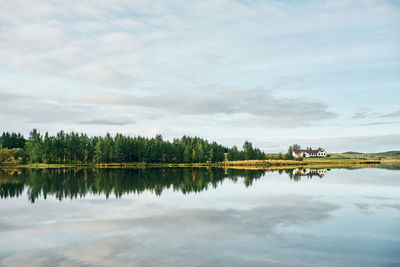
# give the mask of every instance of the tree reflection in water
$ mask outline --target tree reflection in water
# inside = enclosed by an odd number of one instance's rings
[[[164,190],[172,188],[175,191],[179,191],[185,194],[194,192],[195,193],[206,190],[211,187],[215,188],[226,179],[231,180],[235,182],[242,178],[246,187],[251,186],[254,180],[258,179],[271,170],[254,170],[211,168],[157,168],[135,169],[117,169],[65,168],[61,169],[36,169],[0,170],[0,198],[9,198],[21,196],[26,188],[29,200],[33,203],[42,196],[45,200],[49,194],[60,200],[82,197],[88,194],[96,195],[103,194],[108,198],[113,195],[118,198],[125,194],[139,194],[145,191],[150,191],[157,195],[161,195]],[[281,174],[286,174],[295,181],[300,180],[299,170],[287,169],[289,170],[277,170]]]
[[[94,169],[85,168],[81,169],[25,169],[17,173],[17,172],[0,170],[0,198],[16,197],[20,196],[26,188],[31,203],[42,196],[45,200],[48,195],[53,195],[58,199],[83,197],[88,194],[104,194],[107,198],[113,195],[120,197],[124,194],[139,194],[147,190],[153,192],[157,195],[161,195],[163,190],[172,188],[183,193],[198,192],[206,190],[210,187],[215,187],[225,179],[229,179],[236,181],[242,176],[246,186],[250,186],[253,180],[261,177],[266,171],[233,170],[197,168],[160,168],[138,169]]]

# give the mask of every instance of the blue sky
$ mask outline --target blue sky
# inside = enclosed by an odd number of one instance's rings
[[[220,142],[226,145],[241,144],[247,139],[268,152],[285,151],[289,144],[298,143],[304,146],[322,146],[333,152],[353,150],[367,152],[399,149],[400,136],[400,5],[397,1],[140,1],[0,1],[0,131],[19,131],[27,135],[32,128],[54,133],[60,130],[85,132],[91,135],[102,135],[107,132],[149,136],[159,133],[169,139],[186,134],[199,136]]]

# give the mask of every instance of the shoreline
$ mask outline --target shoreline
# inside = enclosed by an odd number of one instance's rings
[[[172,168],[176,167],[180,168],[187,167],[208,167],[240,169],[286,169],[310,167],[317,168],[340,167],[350,167],[376,165],[386,161],[374,160],[357,160],[353,159],[333,160],[324,160],[318,157],[318,160],[308,159],[303,161],[289,160],[258,160],[236,161],[229,161],[213,163],[146,163],[142,162],[130,163],[73,163],[57,164],[35,163],[20,164],[18,163],[8,163],[0,165],[0,168],[21,168],[40,169],[63,168]]]

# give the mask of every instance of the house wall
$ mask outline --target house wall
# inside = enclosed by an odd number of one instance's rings
[[[302,157],[307,157],[305,158],[312,157],[326,157],[327,155],[325,151],[321,152],[319,152],[315,154],[310,154],[306,152],[303,152],[298,154],[294,152],[292,153],[293,157],[297,157],[295,158]],[[305,154],[305,156],[302,155]]]
[[[310,154],[309,154],[305,152],[298,154],[294,152],[291,154],[295,157],[304,157],[303,154],[305,154],[305,157],[310,157]]]

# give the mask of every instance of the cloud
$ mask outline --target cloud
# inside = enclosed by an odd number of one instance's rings
[[[400,124],[400,122],[391,121],[387,122],[389,121],[384,121],[383,122],[379,122],[363,123],[358,125],[363,126],[368,126],[383,125],[398,124]]]
[[[89,95],[77,98],[70,98],[70,101],[77,101],[80,103],[87,103],[101,105],[123,105],[128,106],[143,107],[157,111],[161,114],[169,113],[184,116],[190,116],[213,115],[215,119],[219,116],[230,118],[235,121],[235,115],[247,115],[240,125],[245,127],[254,126],[285,127],[292,128],[306,126],[318,121],[334,118],[337,115],[327,110],[328,106],[324,103],[309,100],[280,97],[273,95],[271,91],[259,89],[242,90],[205,88],[190,92],[180,91],[176,91],[163,94],[140,96],[129,94]],[[243,121],[248,119],[248,123]]]
[[[381,78],[393,88],[397,80],[392,74],[398,67],[399,35],[397,26],[399,7],[387,1],[370,1],[361,3],[349,1],[293,3],[270,1],[245,2],[241,1],[159,2],[117,0],[113,1],[84,1],[71,3],[59,0],[51,1],[27,1],[17,0],[2,2],[0,12],[0,80],[1,92],[10,92],[29,98],[16,100],[11,97],[0,110],[0,124],[10,131],[20,130],[26,134],[33,126],[45,131],[49,129],[70,129],[99,134],[109,131],[140,134],[157,127],[163,133],[173,129],[178,134],[197,134],[214,139],[229,134],[229,138],[260,138],[267,131],[277,137],[286,135],[298,136],[299,131],[307,129],[310,137],[326,136],[326,128],[337,123],[346,124],[346,100],[358,98],[356,105],[370,106],[373,111],[382,100],[375,98],[376,87],[382,88]],[[353,134],[366,128],[350,121],[353,130],[338,127],[334,130]],[[113,118],[130,117],[136,122],[134,127],[125,120],[108,120],[111,113]],[[386,91],[379,96],[398,94]],[[386,97],[386,101],[394,101],[395,97]],[[365,83],[374,89],[366,89]],[[386,124],[386,130],[394,130]],[[360,113],[355,116],[368,116]]]
[[[77,123],[81,124],[85,124],[104,125],[121,125],[119,126],[130,124],[134,124],[135,122],[129,117],[116,117],[114,118],[103,118],[93,119],[85,121],[80,121]]]
[[[32,127],[36,128],[38,124],[56,123],[86,125],[97,125],[120,126],[135,124],[135,122],[132,116],[111,109],[107,109],[96,106],[87,105],[78,103],[68,103],[61,97],[57,95],[43,96],[45,95],[26,95],[10,93],[0,93],[0,111],[3,116],[14,117],[18,120],[22,118],[23,122],[33,125]],[[104,113],[112,114],[103,117],[99,116]],[[57,130],[64,129],[61,125]],[[82,120],[77,121],[77,117]]]
[[[382,43],[368,35],[368,42],[354,38],[344,33],[344,37],[349,41],[345,47],[340,46],[342,38],[333,38],[331,32],[344,27],[354,29],[361,25],[375,25],[379,23],[396,21],[398,13],[389,4],[374,2],[366,4],[344,3],[337,5],[326,3],[317,3],[311,6],[313,12],[309,13],[310,6],[281,4],[270,2],[247,3],[220,1],[216,3],[212,1],[187,3],[175,2],[151,4],[144,1],[128,2],[124,0],[117,0],[112,3],[100,1],[94,6],[90,1],[73,5],[59,1],[49,3],[38,1],[27,4],[22,0],[3,4],[0,33],[2,64],[15,69],[37,73],[48,73],[98,85],[135,90],[136,82],[142,85],[156,77],[161,86],[166,79],[170,82],[176,77],[184,75],[203,80],[214,80],[215,76],[238,78],[242,75],[249,75],[255,78],[267,70],[279,76],[292,76],[302,70],[333,66],[333,62],[345,63],[350,58],[362,58],[370,51],[381,53],[394,42],[384,34],[387,42]],[[253,31],[268,26],[268,31]]]
[[[395,118],[399,118],[400,116],[400,109],[397,110],[393,112],[382,115],[380,116],[383,118],[393,118],[391,117]]]
[[[371,110],[371,108],[365,109],[367,108],[362,108],[364,109],[361,109],[357,112],[353,114],[352,118],[355,119],[359,119],[384,118],[393,118],[400,117],[400,109],[394,111],[389,113],[377,112],[372,113]]]
[[[89,113],[91,109],[90,107],[79,105],[69,105],[63,104],[50,98],[43,98],[39,96],[31,95],[25,95],[10,93],[4,93],[0,92],[0,110],[2,115],[13,116],[23,120],[26,123],[40,123],[63,122],[68,122],[72,121],[77,117],[83,116]]]
[[[135,123],[131,116],[125,114],[143,114],[144,118],[151,117],[163,120],[167,114],[177,119],[181,117],[205,117],[212,116],[210,123],[243,127],[277,127],[292,128],[309,126],[317,122],[334,118],[338,116],[328,110],[328,106],[324,103],[307,99],[297,99],[273,95],[273,90],[253,89],[246,90],[230,89],[214,89],[208,87],[189,92],[177,91],[157,94],[137,95],[126,92],[99,93],[91,95],[83,93],[79,95],[71,94],[36,95],[31,96],[18,94],[3,93],[3,103],[0,109],[6,114],[11,114],[25,117],[25,121],[34,123],[49,122],[74,122],[80,125],[117,125],[121,126]],[[103,117],[99,117],[98,113],[111,113],[114,115]],[[76,118],[84,118],[77,122]]]
[[[20,229],[17,233],[23,233],[24,240],[36,239],[40,235],[40,241],[55,245],[51,248],[24,251],[3,257],[0,262],[1,266],[23,265],[29,262],[33,265],[55,265],[59,264],[72,265],[90,265],[147,266],[162,265],[187,266],[189,262],[194,262],[198,265],[213,265],[221,261],[229,261],[231,265],[256,264],[260,265],[273,261],[291,264],[279,252],[280,247],[273,247],[277,244],[284,245],[291,242],[283,240],[279,233],[282,227],[296,226],[300,225],[307,226],[328,219],[338,206],[330,203],[315,201],[308,197],[293,195],[280,197],[263,197],[260,201],[261,205],[248,209],[201,209],[197,208],[189,209],[165,209],[153,206],[151,215],[146,214],[126,213],[126,208],[131,209],[129,205],[120,209],[115,210],[111,220],[97,219],[59,222],[51,223],[39,223],[35,226],[29,225],[28,229]],[[254,252],[252,246],[247,244],[261,244],[275,252],[273,259],[260,257],[249,259],[243,255],[244,250],[246,255],[259,254]],[[234,255],[227,255],[220,252],[221,244],[230,244],[229,249]],[[80,213],[94,207],[80,204]],[[58,233],[56,242],[52,244],[52,233]],[[60,241],[65,239],[65,235],[69,235],[66,242],[60,245]],[[76,210],[72,213],[77,216]],[[203,257],[206,252],[208,257]]]
[[[364,119],[372,117],[373,115],[372,116],[369,112],[365,111],[357,111],[359,112],[355,112],[351,118],[354,119]]]
[[[1,105],[5,105],[11,101],[25,100],[30,98],[29,96],[25,95],[13,94],[15,93],[1,92],[0,90],[0,103]]]
[[[400,212],[400,204],[387,204],[383,206],[387,207],[392,208]]]
[[[359,126],[370,126],[398,124],[400,123],[400,121],[382,121],[382,118],[393,118],[400,117],[400,109],[396,111],[389,113],[375,112],[371,112],[371,108],[364,108],[357,111],[359,112],[354,113],[351,119],[362,120],[369,120],[369,122],[367,122],[356,124]],[[373,121],[370,120],[375,120]]]

